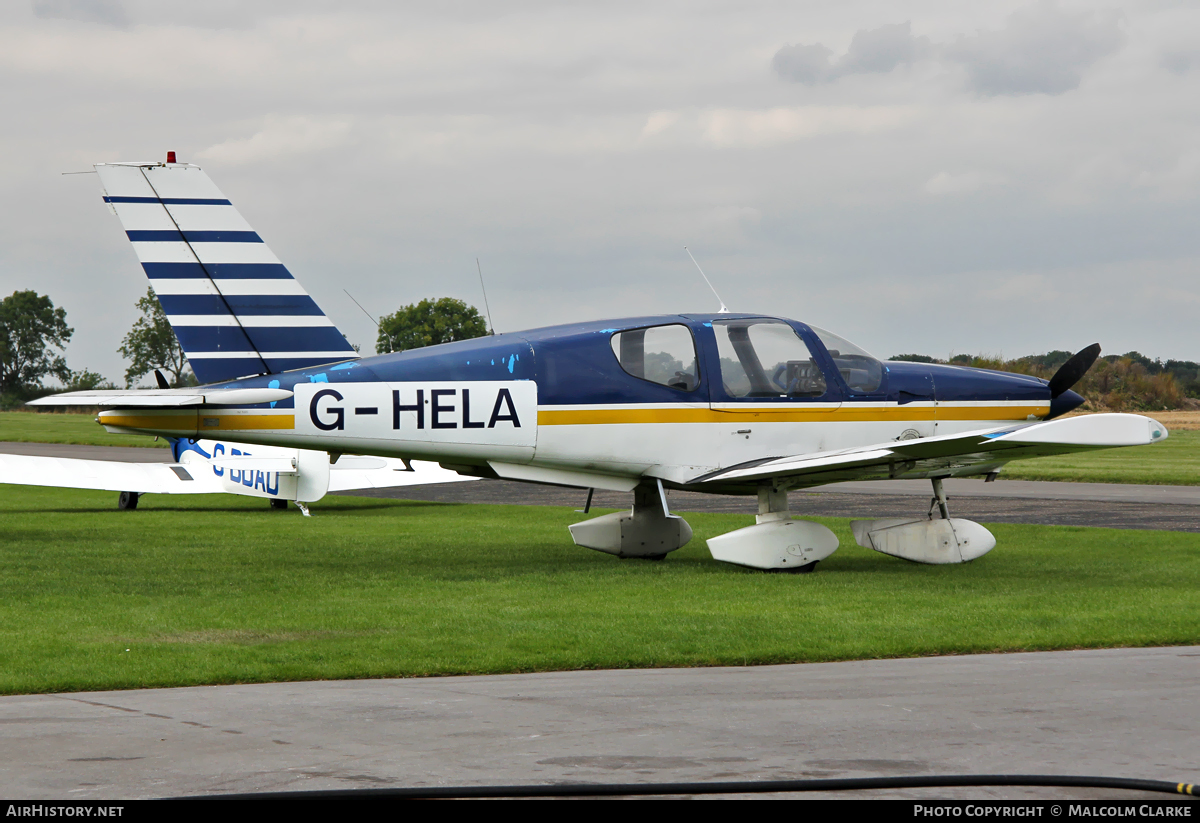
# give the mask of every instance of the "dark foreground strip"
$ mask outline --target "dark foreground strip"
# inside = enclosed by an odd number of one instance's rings
[[[948,776],[922,776],[721,782],[597,784],[560,784],[493,786],[443,786],[324,790],[212,795],[179,799],[286,799],[350,797],[386,797],[421,799],[551,797],[643,796],[805,792],[882,789],[1011,786],[1070,787],[1133,790],[1195,796],[1194,784],[1140,779],[1087,776],[1052,775],[952,775]]]

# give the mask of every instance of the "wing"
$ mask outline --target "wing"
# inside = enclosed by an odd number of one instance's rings
[[[266,472],[295,475],[297,470],[293,461],[277,457],[235,457],[212,460],[194,459],[184,463],[135,463],[67,458],[0,454],[0,484],[26,485],[161,494],[200,494],[227,493],[269,497],[276,496],[246,489],[239,483],[225,482],[212,469],[229,469],[239,472]],[[399,459],[346,456],[330,467],[328,492],[467,481],[479,478],[461,476],[434,463],[414,461],[412,471]]]
[[[1167,439],[1167,428],[1147,417],[1128,414],[1096,414],[1043,422],[906,441],[896,441],[839,451],[770,458],[713,472],[693,479],[688,485],[730,489],[778,479],[793,488],[851,480],[905,478],[983,474],[1012,460],[1152,443]]]
[[[196,466],[164,463],[135,463],[35,456],[0,454],[0,483],[144,493],[177,494],[195,494],[216,493],[224,491],[218,478],[214,477],[211,471],[198,471]]]

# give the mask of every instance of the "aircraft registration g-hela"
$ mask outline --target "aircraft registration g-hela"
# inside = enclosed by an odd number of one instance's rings
[[[839,547],[834,533],[818,523],[791,518],[787,491],[840,481],[899,478],[931,479],[938,515],[852,521],[856,542],[883,553],[923,563],[959,563],[978,558],[996,545],[994,537],[980,524],[950,516],[942,479],[992,474],[1013,459],[1153,443],[1168,437],[1164,426],[1142,415],[1100,414],[1063,418],[1084,400],[1070,389],[1098,357],[1099,346],[1089,346],[1050,379],[953,366],[881,361],[834,333],[775,315],[720,312],[647,316],[554,326],[362,358],[199,167],[176,162],[172,152],[167,162],[99,164],[100,181],[202,386],[198,388],[69,393],[33,401],[40,405],[99,405],[99,421],[108,431],[225,441],[279,449],[259,467],[287,472],[288,482],[276,481],[277,496],[305,503],[321,499],[341,454],[433,461],[464,476],[633,492],[632,508],[570,525],[575,544],[624,557],[659,559],[690,541],[692,528],[668,509],[667,489],[758,496],[756,524],[707,540],[713,558],[758,569],[808,571]]]

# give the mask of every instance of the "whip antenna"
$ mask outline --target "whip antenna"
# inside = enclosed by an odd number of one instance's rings
[[[342,289],[347,295],[368,317],[376,326],[382,334],[386,335],[389,345],[389,351],[395,349],[395,344],[392,335],[382,330],[379,322],[349,293],[347,289]]]
[[[379,327],[379,323],[346,289],[342,289],[347,295],[368,317],[377,327]]]
[[[484,283],[478,256],[476,259],[479,276],[485,304],[485,309],[488,319],[489,333],[494,335],[495,333],[490,314],[490,308],[488,304]]]
[[[729,313],[728,309],[694,257],[691,253],[687,246],[683,246],[685,251],[694,264],[720,304],[720,308],[718,313]]]

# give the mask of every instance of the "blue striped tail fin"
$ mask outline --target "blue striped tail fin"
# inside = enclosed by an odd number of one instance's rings
[[[181,346],[200,383],[215,383],[246,376],[279,372],[358,358],[351,345],[222,193],[198,166],[174,163],[117,163],[96,165],[107,201],[120,219]]]

